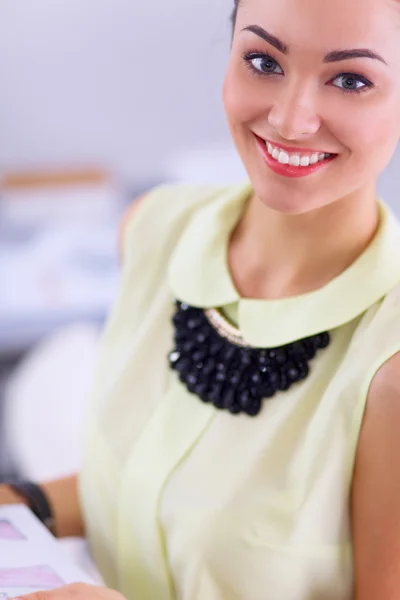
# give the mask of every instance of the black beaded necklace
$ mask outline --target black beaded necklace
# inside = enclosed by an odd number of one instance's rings
[[[216,309],[202,310],[176,300],[176,311],[173,319],[176,347],[169,355],[170,366],[179,373],[179,378],[186,386],[189,392],[198,396],[203,402],[213,404],[217,409],[226,410],[235,415],[242,413],[255,417],[261,411],[263,399],[271,398],[280,391],[285,391],[308,376],[309,372],[309,363],[316,355],[319,350],[329,346],[331,337],[327,332],[294,342],[278,348],[266,349],[249,347],[240,332]]]

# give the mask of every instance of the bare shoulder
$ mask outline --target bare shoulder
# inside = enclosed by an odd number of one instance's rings
[[[361,432],[357,458],[358,464],[362,465],[365,459],[368,463],[373,455],[377,460],[382,452],[386,452],[396,450],[395,461],[400,470],[400,351],[387,361],[377,372],[372,382],[368,395],[364,420]],[[386,464],[390,465],[391,461]]]
[[[368,395],[365,414],[360,436],[357,460],[357,464],[361,466],[366,463],[370,469],[370,459],[378,460],[382,453],[394,452],[393,457],[400,473],[400,351],[387,361],[377,372],[372,382]],[[391,464],[392,460],[388,460],[386,467]]]
[[[125,235],[128,225],[134,217],[136,212],[147,196],[149,194],[144,193],[133,201],[127,208],[121,220],[119,228],[118,242],[119,250],[120,261],[123,262],[124,256],[124,243]]]
[[[400,401],[400,352],[396,354],[383,365],[377,373],[372,383],[369,394],[368,405],[368,409],[372,411],[388,404],[388,408],[392,405],[392,409],[399,409]]]
[[[400,473],[400,351],[386,362],[376,373],[369,390],[363,424],[361,431],[357,459],[357,466],[367,465],[370,473],[371,461],[384,460],[382,454],[390,452],[395,460]],[[393,460],[389,460],[385,465],[381,465],[384,469],[390,465]]]
[[[390,600],[400,597],[400,412],[400,353],[392,357],[377,373],[370,387],[364,420],[360,436],[353,481],[352,506],[352,519],[357,597],[367,600],[379,598]]]

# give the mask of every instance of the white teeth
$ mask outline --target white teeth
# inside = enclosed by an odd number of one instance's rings
[[[279,155],[278,160],[280,164],[289,164],[289,156],[286,152],[282,151],[281,151]]]
[[[289,164],[292,166],[299,167],[300,165],[300,156],[298,155],[293,155],[295,156],[291,156],[290,159]]]
[[[310,157],[304,156],[300,158],[300,166],[305,167],[309,166],[310,164]]]
[[[274,146],[270,143],[266,141],[266,146],[269,154],[277,161],[281,164],[285,165],[289,164],[294,167],[306,167],[317,164],[319,162],[331,157],[332,155],[325,153],[321,153],[317,152],[307,156],[299,154],[290,154]]]

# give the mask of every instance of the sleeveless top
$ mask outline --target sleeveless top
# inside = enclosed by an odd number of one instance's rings
[[[80,491],[91,549],[106,583],[132,600],[352,600],[354,584],[350,512],[350,498],[354,461],[369,388],[378,369],[400,349],[400,226],[388,208],[380,202],[381,225],[372,243],[352,266],[320,290],[276,301],[240,298],[226,265],[229,236],[239,219],[252,190],[249,184],[225,187],[166,185],[152,191],[135,213],[126,231],[121,288],[103,337],[89,411]],[[237,319],[237,324],[250,346],[275,347],[325,331],[331,332],[332,344],[313,359],[309,378],[265,402],[261,414],[255,418],[219,411],[190,394],[168,365],[167,356],[174,346],[172,320],[175,298],[197,307],[223,307]]]

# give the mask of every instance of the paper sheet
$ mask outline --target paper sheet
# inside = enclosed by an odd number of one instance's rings
[[[64,554],[57,541],[25,506],[7,506],[0,508],[0,600],[28,594],[36,591],[54,589],[65,584],[77,582],[93,583],[87,575],[69,561]]]

